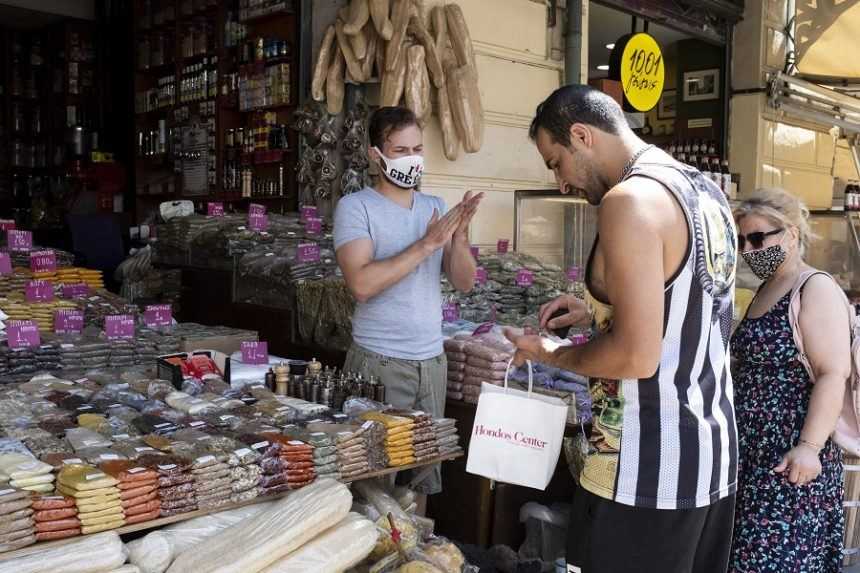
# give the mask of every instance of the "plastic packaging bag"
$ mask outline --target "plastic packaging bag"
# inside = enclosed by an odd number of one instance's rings
[[[316,573],[340,573],[360,563],[372,550],[376,544],[379,534],[376,527],[372,522],[358,514],[350,513],[345,519],[289,555],[263,570],[263,573],[287,573],[297,571],[312,571]]]
[[[222,573],[240,573],[260,570],[272,564],[339,522],[346,516],[352,503],[352,496],[346,486],[327,479],[318,481],[277,502],[267,510],[207,539],[190,551],[180,554],[170,567],[169,573],[194,573],[217,570]]]
[[[101,573],[121,567],[126,560],[126,549],[116,532],[106,532],[85,537],[67,544],[54,547],[43,548],[28,555],[6,561],[0,561],[0,570],[18,573]]]

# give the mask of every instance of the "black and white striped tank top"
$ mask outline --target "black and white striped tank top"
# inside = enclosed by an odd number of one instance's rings
[[[659,368],[651,379],[590,380],[594,416],[590,452],[581,477],[581,485],[593,493],[626,505],[662,509],[688,509],[709,505],[736,492],[737,440],[729,359],[729,342],[733,313],[735,267],[737,256],[736,233],[730,208],[720,189],[696,169],[676,162],[659,150],[649,150],[633,166],[625,177],[646,177],[661,183],[680,202],[687,219],[690,237],[686,261],[665,287],[663,343]],[[612,306],[587,295],[594,316],[597,331],[612,328]],[[592,265],[589,260],[587,282]]]

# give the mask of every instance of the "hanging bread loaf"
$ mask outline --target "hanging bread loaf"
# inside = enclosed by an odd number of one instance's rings
[[[349,7],[348,18],[345,22],[344,31],[347,35],[354,36],[359,35],[365,25],[369,19],[370,15],[369,9],[368,0],[351,0]]]
[[[314,70],[312,80],[312,98],[316,101],[321,101],[325,100],[325,87],[328,70],[331,64],[332,54],[335,38],[335,25],[330,25],[327,30],[319,50],[318,58]]]
[[[329,69],[326,81],[326,101],[327,109],[330,114],[338,114],[342,111],[345,91],[344,80],[345,59],[339,46],[334,46],[335,51],[334,57]]]
[[[449,69],[447,77],[447,90],[449,95],[451,108],[459,136],[463,143],[464,150],[468,153],[475,153],[479,151],[482,145],[484,124],[483,111],[475,71],[471,66],[467,65]]]
[[[448,42],[447,18],[444,6],[439,5],[433,8],[431,15],[434,37],[438,53],[441,59],[444,50],[446,49]]]
[[[445,8],[449,38],[460,66],[470,65],[476,71],[474,51],[469,31],[462,10],[458,4],[447,4]]]
[[[378,52],[377,46],[379,39],[379,37],[371,23],[368,23],[365,27],[363,33],[367,39],[367,52],[362,64],[362,76],[361,81],[366,82],[371,79],[374,65],[375,64]]]
[[[416,115],[419,125],[423,128],[431,114],[430,89],[430,84],[425,61],[425,51],[423,47],[415,45],[407,49],[406,98],[406,106]]]
[[[363,32],[353,36],[347,35],[353,49],[354,54],[360,65],[362,60],[363,61],[367,54],[368,49],[367,38]]]
[[[459,155],[460,142],[456,126],[453,119],[447,87],[436,88],[437,102],[437,110],[443,138],[443,149],[445,157],[451,161],[455,161]]]
[[[443,86],[445,82],[445,77],[440,56],[436,48],[436,43],[426,28],[420,15],[414,13],[411,17],[408,26],[408,32],[413,35],[418,42],[424,47],[426,63],[428,69],[434,85],[438,88]]]
[[[385,55],[386,43],[382,37],[378,35],[379,39],[376,48],[376,53],[375,62],[378,76],[378,80],[379,79],[381,83],[385,74]]]
[[[343,29],[344,25],[342,20],[338,19],[335,24],[338,43],[345,60],[346,65],[350,72],[353,78],[357,78],[361,77],[361,65],[354,52],[348,36],[344,33]]]
[[[411,13],[412,5],[411,0],[393,0],[392,19],[393,27],[394,31],[391,39],[388,43],[386,50],[386,71],[393,71],[398,65],[398,61],[402,54],[404,47],[404,42]]]
[[[381,106],[396,106],[399,104],[404,92],[407,64],[407,57],[402,57],[393,71],[385,71],[383,74],[381,94]]]
[[[393,25],[389,17],[390,11],[390,0],[369,0],[370,15],[377,33],[386,41],[392,40],[393,32]]]

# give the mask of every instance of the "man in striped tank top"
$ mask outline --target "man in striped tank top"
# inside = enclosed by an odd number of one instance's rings
[[[534,360],[589,376],[595,416],[569,528],[568,571],[579,573],[722,573],[726,570],[731,542],[737,467],[737,441],[728,348],[733,311],[734,278],[737,253],[736,234],[730,209],[720,189],[696,169],[676,161],[662,151],[646,144],[630,129],[619,105],[611,97],[586,86],[573,85],[560,88],[538,107],[530,132],[548,168],[554,172],[562,193],[577,192],[598,208],[598,233],[586,271],[587,301],[565,296],[543,308],[542,326],[552,328],[590,319],[595,334],[589,344],[563,348],[540,336],[508,334],[519,350],[515,361]],[[549,320],[560,308],[568,311],[563,317]]]

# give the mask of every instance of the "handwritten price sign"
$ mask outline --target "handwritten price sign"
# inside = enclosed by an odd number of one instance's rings
[[[31,271],[35,273],[52,272],[56,271],[57,268],[56,255],[54,251],[37,251],[30,254],[30,261]]]
[[[248,210],[249,215],[265,215],[267,212],[265,206],[260,204],[250,204],[249,207],[249,212]]]
[[[448,303],[443,305],[443,322],[456,322],[459,318],[459,308],[457,304],[453,303]]]
[[[211,217],[224,217],[224,207],[223,203],[217,202],[211,202],[207,204],[207,215]]]
[[[317,217],[310,217],[305,220],[305,230],[307,234],[318,235],[322,233],[322,219]]]
[[[263,213],[253,213],[249,214],[248,221],[248,227],[253,231],[260,232],[264,232],[268,230],[269,224],[268,216]]]
[[[38,327],[33,321],[12,321],[7,326],[7,336],[9,348],[13,349],[30,348],[38,347],[41,343]]]
[[[62,297],[66,299],[76,299],[88,297],[90,293],[90,287],[84,283],[79,283],[77,284],[63,285],[62,290]]]
[[[241,342],[242,363],[250,365],[259,365],[268,364],[268,347],[267,342]]]
[[[172,307],[168,304],[163,304],[161,305],[150,305],[146,307],[144,314],[144,320],[147,327],[160,327],[172,325]]]
[[[55,334],[79,334],[82,332],[84,323],[84,315],[82,311],[70,309],[60,309],[55,312],[54,321]]]
[[[7,236],[8,247],[10,251],[21,252],[26,252],[32,250],[33,239],[31,231],[16,230],[14,229],[8,231]]]
[[[105,332],[109,340],[126,339],[134,338],[135,332],[135,325],[133,317],[129,315],[112,315],[105,317]]]
[[[516,276],[516,282],[517,286],[526,288],[532,286],[534,283],[534,276],[532,272],[525,269],[521,269]]]
[[[53,286],[50,282],[41,280],[34,280],[28,282],[25,287],[25,299],[29,302],[51,302],[54,298]]]
[[[0,275],[9,275],[13,272],[10,255],[6,252],[0,252]]]
[[[314,263],[319,261],[321,257],[321,254],[319,245],[315,243],[298,244],[296,258],[299,263]]]
[[[497,243],[497,253],[504,254],[508,253],[510,242],[508,239],[500,239]]]
[[[318,217],[318,211],[317,207],[313,206],[303,206],[300,211],[301,215],[301,220],[306,221],[311,218],[315,218]]]

